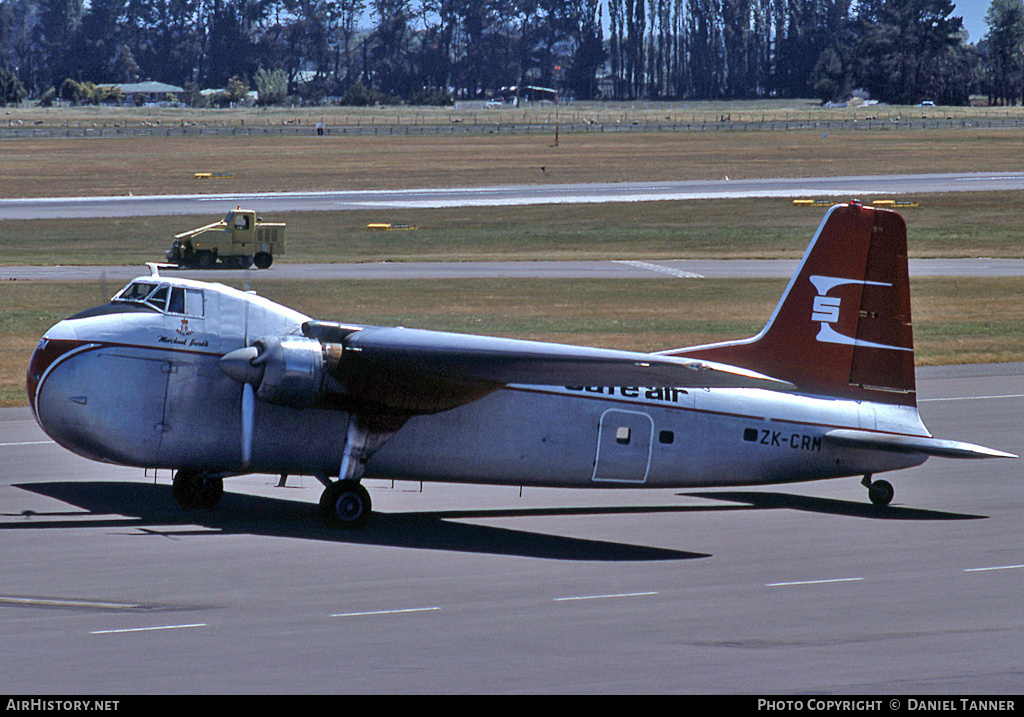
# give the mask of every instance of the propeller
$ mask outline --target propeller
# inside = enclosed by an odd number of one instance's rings
[[[253,385],[247,382],[243,384],[241,405],[242,409],[241,431],[242,431],[241,441],[242,459],[243,468],[247,468],[250,462],[251,458],[254,423],[254,408],[255,400]]]
[[[298,408],[313,406],[324,387],[327,369],[323,346],[319,340],[297,335],[276,336],[270,335],[261,337],[249,344],[249,312],[247,303],[243,341],[243,346],[224,354],[219,361],[220,368],[227,375],[241,384],[240,446],[243,467],[249,468],[254,444],[255,409],[257,401]]]
[[[255,346],[248,346],[249,312],[249,305],[246,303],[243,339],[246,347],[227,353],[220,361],[222,368],[228,375],[242,383],[241,407],[241,454],[243,468],[248,468],[252,455],[254,427],[255,399],[254,385],[258,384],[262,377],[262,368],[254,371],[259,355],[259,349]],[[248,289],[248,272],[246,272],[246,289]]]

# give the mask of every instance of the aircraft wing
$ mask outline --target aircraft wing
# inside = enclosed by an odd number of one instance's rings
[[[304,328],[305,334],[327,342],[339,337],[346,358],[396,374],[485,383],[586,386],[703,387],[741,387],[789,390],[792,384],[749,370],[714,362],[652,354],[575,346],[551,343],[394,327],[337,327],[345,335],[336,334],[326,322],[309,322]]]
[[[849,429],[838,429],[827,432],[824,437],[828,442],[849,447],[859,447],[901,453],[909,453],[952,458],[980,459],[985,458],[1017,458],[1018,456],[971,443],[931,438],[932,437],[885,434],[868,431]]]

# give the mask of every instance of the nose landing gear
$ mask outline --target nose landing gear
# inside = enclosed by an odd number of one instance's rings
[[[223,494],[223,478],[200,471],[183,469],[176,472],[173,479],[172,491],[175,499],[182,508],[189,509],[208,509],[214,507],[219,501]]]

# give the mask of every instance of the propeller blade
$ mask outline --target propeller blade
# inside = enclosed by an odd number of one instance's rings
[[[243,467],[248,467],[251,458],[254,423],[254,409],[255,403],[254,390],[251,384],[244,382],[242,396],[242,409],[241,424],[242,432],[241,439],[242,459]]]

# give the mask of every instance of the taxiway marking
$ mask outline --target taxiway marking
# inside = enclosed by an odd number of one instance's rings
[[[843,578],[786,582],[770,583],[765,585],[767,587],[786,586],[807,585],[862,581],[865,579],[861,577],[856,577],[854,578]]]
[[[617,260],[612,263],[614,263],[626,265],[641,269],[660,273],[664,273],[679,278],[704,278],[702,275],[695,273],[664,266],[643,261],[631,260]]]
[[[554,598],[554,602],[569,601],[577,601],[586,600],[605,599],[634,597],[656,595],[660,593],[654,591],[625,593],[615,594],[591,595],[587,596],[574,596],[558,598]]]
[[[1008,565],[1004,566],[998,566],[977,568],[965,569],[964,572],[980,572],[1002,570],[1020,569],[1024,568],[1024,565]]]
[[[98,635],[103,634],[131,633],[138,632],[156,631],[191,628],[207,626],[207,623],[197,623],[193,624],[170,625],[139,628],[104,630],[91,631],[90,634]]]
[[[371,611],[344,613],[332,614],[331,617],[342,617],[365,616],[392,614],[410,613],[432,611],[439,610],[442,608],[436,607],[411,608]]]

